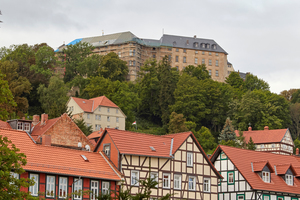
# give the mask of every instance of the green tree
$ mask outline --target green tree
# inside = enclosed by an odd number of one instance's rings
[[[250,137],[249,142],[247,144],[247,149],[252,150],[256,150],[256,147],[252,139],[252,137]]]
[[[48,113],[49,117],[49,118],[53,118],[58,117],[65,113],[67,109],[66,104],[69,98],[67,95],[68,91],[69,91],[67,87],[61,79],[55,76],[52,76],[50,80],[48,87],[44,85],[40,85],[38,89],[38,93],[40,96],[39,101],[41,102],[42,106],[46,113]]]
[[[284,97],[286,100],[291,101],[292,99],[292,95],[299,89],[291,89],[289,90],[285,90],[281,92],[280,91],[280,95]]]
[[[300,103],[300,89],[297,90],[292,94],[291,103]]]
[[[225,82],[229,84],[233,88],[234,92],[236,98],[241,98],[242,94],[243,95],[245,91],[245,84],[244,80],[240,77],[239,72],[231,72],[229,76],[226,78]]]
[[[125,81],[129,71],[128,68],[126,61],[121,60],[117,54],[113,52],[111,52],[104,56],[102,59],[99,70],[99,74],[105,78],[108,78],[112,80],[113,81],[119,80],[120,81]]]
[[[234,130],[234,128],[231,121],[229,117],[228,117],[225,122],[225,124],[222,131],[221,132],[219,138],[220,143],[221,141],[225,141],[226,142],[230,140],[232,141],[236,141],[236,134]]]
[[[291,123],[289,127],[290,129],[291,134],[293,138],[299,138],[300,134],[300,103],[293,103],[295,104],[290,104],[289,107],[291,119]]]
[[[186,120],[183,116],[183,114],[178,114],[174,112],[172,112],[170,116],[169,127],[169,133],[178,133],[188,131],[188,130],[185,124]]]
[[[203,65],[198,65],[196,66],[192,65],[188,65],[183,71],[183,73],[186,73],[193,77],[195,77],[200,80],[208,79],[212,78],[211,77],[205,66],[205,64],[201,64]]]
[[[208,154],[212,154],[214,150],[217,146],[217,142],[216,144],[215,139],[211,133],[209,129],[203,126],[202,126],[200,130],[196,132],[195,131],[195,136],[205,152]]]
[[[85,122],[84,119],[75,119],[73,120],[74,122],[81,130],[86,136],[90,135],[93,131],[92,130],[92,126],[88,126]]]
[[[295,144],[294,151],[293,151],[295,155],[296,151],[297,148],[300,149],[300,141],[297,137],[294,141],[294,146]]]
[[[255,75],[249,73],[249,74],[246,75],[245,84],[244,82],[245,89],[252,91],[255,90],[264,90],[269,91],[269,84],[261,79],[260,80],[257,76],[253,76]]]
[[[30,192],[25,192],[20,190],[21,187],[28,187],[34,184],[33,180],[29,179],[21,178],[16,178],[11,175],[11,171],[18,174],[21,174],[25,172],[22,167],[27,163],[25,154],[21,153],[19,149],[6,137],[0,136],[0,199],[35,199],[28,193]]]
[[[3,120],[7,120],[8,118],[9,113],[7,110],[8,107],[16,106],[17,105],[14,100],[13,97],[13,96],[9,88],[8,82],[4,80],[4,75],[0,73],[0,119]]]

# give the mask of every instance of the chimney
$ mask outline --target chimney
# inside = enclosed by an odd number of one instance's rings
[[[296,155],[299,155],[299,148],[296,148]]]
[[[42,135],[42,145],[45,146],[51,146],[51,135]]]
[[[35,127],[36,123],[37,125],[40,119],[39,115],[33,115],[33,121],[32,123]]]
[[[264,130],[269,130],[269,128],[270,127],[266,126],[265,125]]]
[[[250,125],[248,128],[248,131],[252,131],[252,127]]]
[[[22,120],[25,120],[25,117],[22,117]]]
[[[194,35],[194,39],[196,39],[196,35]]]
[[[45,114],[45,113],[41,115],[41,125],[47,124],[46,123],[46,122],[48,119],[48,114]]]
[[[189,45],[189,40],[187,40],[186,44]]]

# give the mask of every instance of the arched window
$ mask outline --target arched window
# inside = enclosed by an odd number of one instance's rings
[[[199,44],[197,43],[199,42],[194,42],[193,46],[196,48],[197,48]]]

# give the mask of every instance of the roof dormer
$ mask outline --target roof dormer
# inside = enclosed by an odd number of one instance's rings
[[[269,162],[267,161],[260,161],[256,162],[251,162],[252,171],[258,174],[264,182],[269,183],[271,182],[271,173],[274,173],[274,171]]]
[[[291,166],[293,165],[288,164],[284,164],[282,165],[276,165],[274,166],[275,172],[276,175],[281,176],[284,181],[285,181],[287,185],[289,185],[293,186],[294,184],[294,176],[296,176],[297,175],[296,170]]]

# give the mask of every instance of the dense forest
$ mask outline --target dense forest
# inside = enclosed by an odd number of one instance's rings
[[[205,65],[189,65],[181,72],[171,67],[167,57],[158,62],[154,59],[146,61],[140,69],[136,82],[125,81],[128,71],[127,63],[119,59],[118,55],[112,52],[104,56],[92,54],[93,47],[87,43],[78,43],[70,46],[61,54],[56,54],[51,47],[44,43],[31,46],[26,44],[20,45],[13,45],[9,48],[1,47],[0,52],[0,118],[4,120],[25,117],[31,118],[35,114],[48,113],[50,118],[55,118],[67,111],[66,105],[72,88],[79,88],[75,96],[87,99],[104,95],[118,105],[127,116],[125,129],[129,130],[160,135],[192,130],[206,152],[211,153],[218,143],[254,149],[253,144],[243,144],[241,135],[240,142],[232,142],[236,140],[233,130],[245,131],[250,126],[255,130],[260,130],[267,126],[271,129],[289,128],[296,146],[300,146],[299,136],[300,132],[300,89],[291,89],[282,91],[280,95],[270,92],[268,83],[254,75],[248,73],[244,81],[237,72],[231,73],[224,84],[211,79]],[[87,135],[90,131],[82,121],[77,122]],[[64,74],[60,74],[55,71],[59,68],[65,68]],[[137,121],[137,127],[132,125],[133,121]]]

